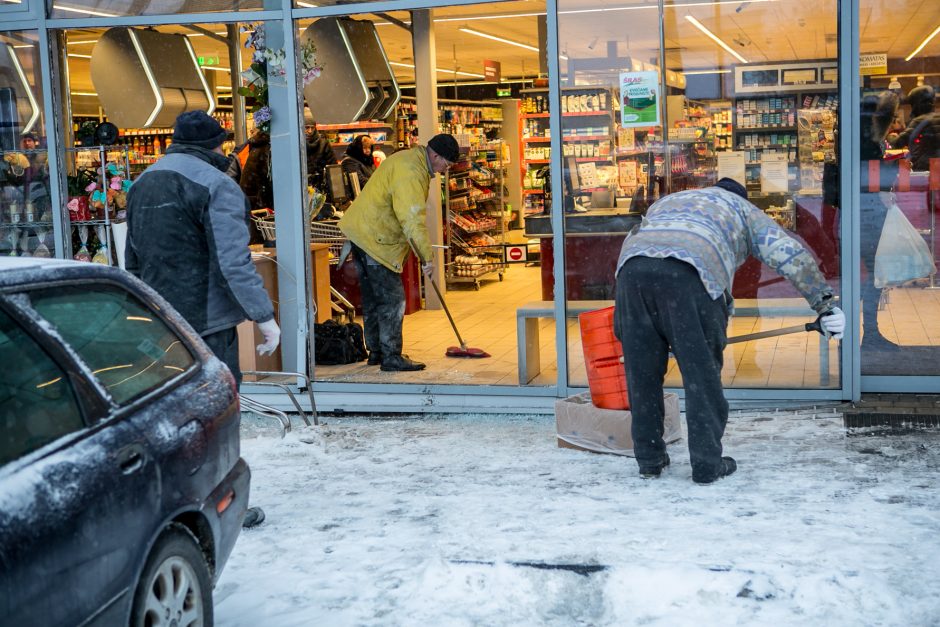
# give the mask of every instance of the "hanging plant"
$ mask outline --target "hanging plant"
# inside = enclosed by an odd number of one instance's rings
[[[262,132],[269,133],[272,114],[269,104],[269,84],[282,85],[286,83],[285,54],[283,48],[273,49],[267,47],[263,24],[248,24],[242,27],[242,32],[250,33],[244,47],[254,50],[249,68],[242,72],[241,76],[245,83],[236,90],[240,95],[253,100],[251,111],[256,128]],[[316,48],[312,40],[301,44],[299,53],[303,87],[320,76],[322,69],[316,62]]]

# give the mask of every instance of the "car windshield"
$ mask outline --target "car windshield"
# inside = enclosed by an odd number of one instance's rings
[[[60,335],[79,354],[118,404],[126,403],[185,371],[194,363],[194,358],[178,336],[158,317],[136,297],[117,286],[90,283],[76,286],[50,288],[30,292],[30,297],[37,312],[52,324]]]

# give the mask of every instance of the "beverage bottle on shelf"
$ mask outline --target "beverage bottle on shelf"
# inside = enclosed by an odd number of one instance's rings
[[[161,155],[162,153],[161,149],[160,136],[158,135],[154,135],[152,144],[153,150],[153,155]]]

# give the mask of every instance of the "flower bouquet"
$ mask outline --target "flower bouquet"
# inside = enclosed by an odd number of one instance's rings
[[[96,184],[95,172],[86,168],[79,168],[74,175],[67,176],[67,187],[69,199],[67,205],[69,216],[72,221],[86,221],[91,219],[89,200],[87,193],[89,187]]]

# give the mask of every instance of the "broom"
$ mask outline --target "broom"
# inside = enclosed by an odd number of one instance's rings
[[[459,346],[449,346],[444,354],[449,357],[484,358],[489,358],[491,355],[479,348],[468,347],[460,335],[454,320],[438,286],[433,278],[429,276],[426,278],[431,285],[441,303],[452,328],[460,344]],[[409,237],[408,242],[416,257],[421,260],[420,256],[413,241]]]

